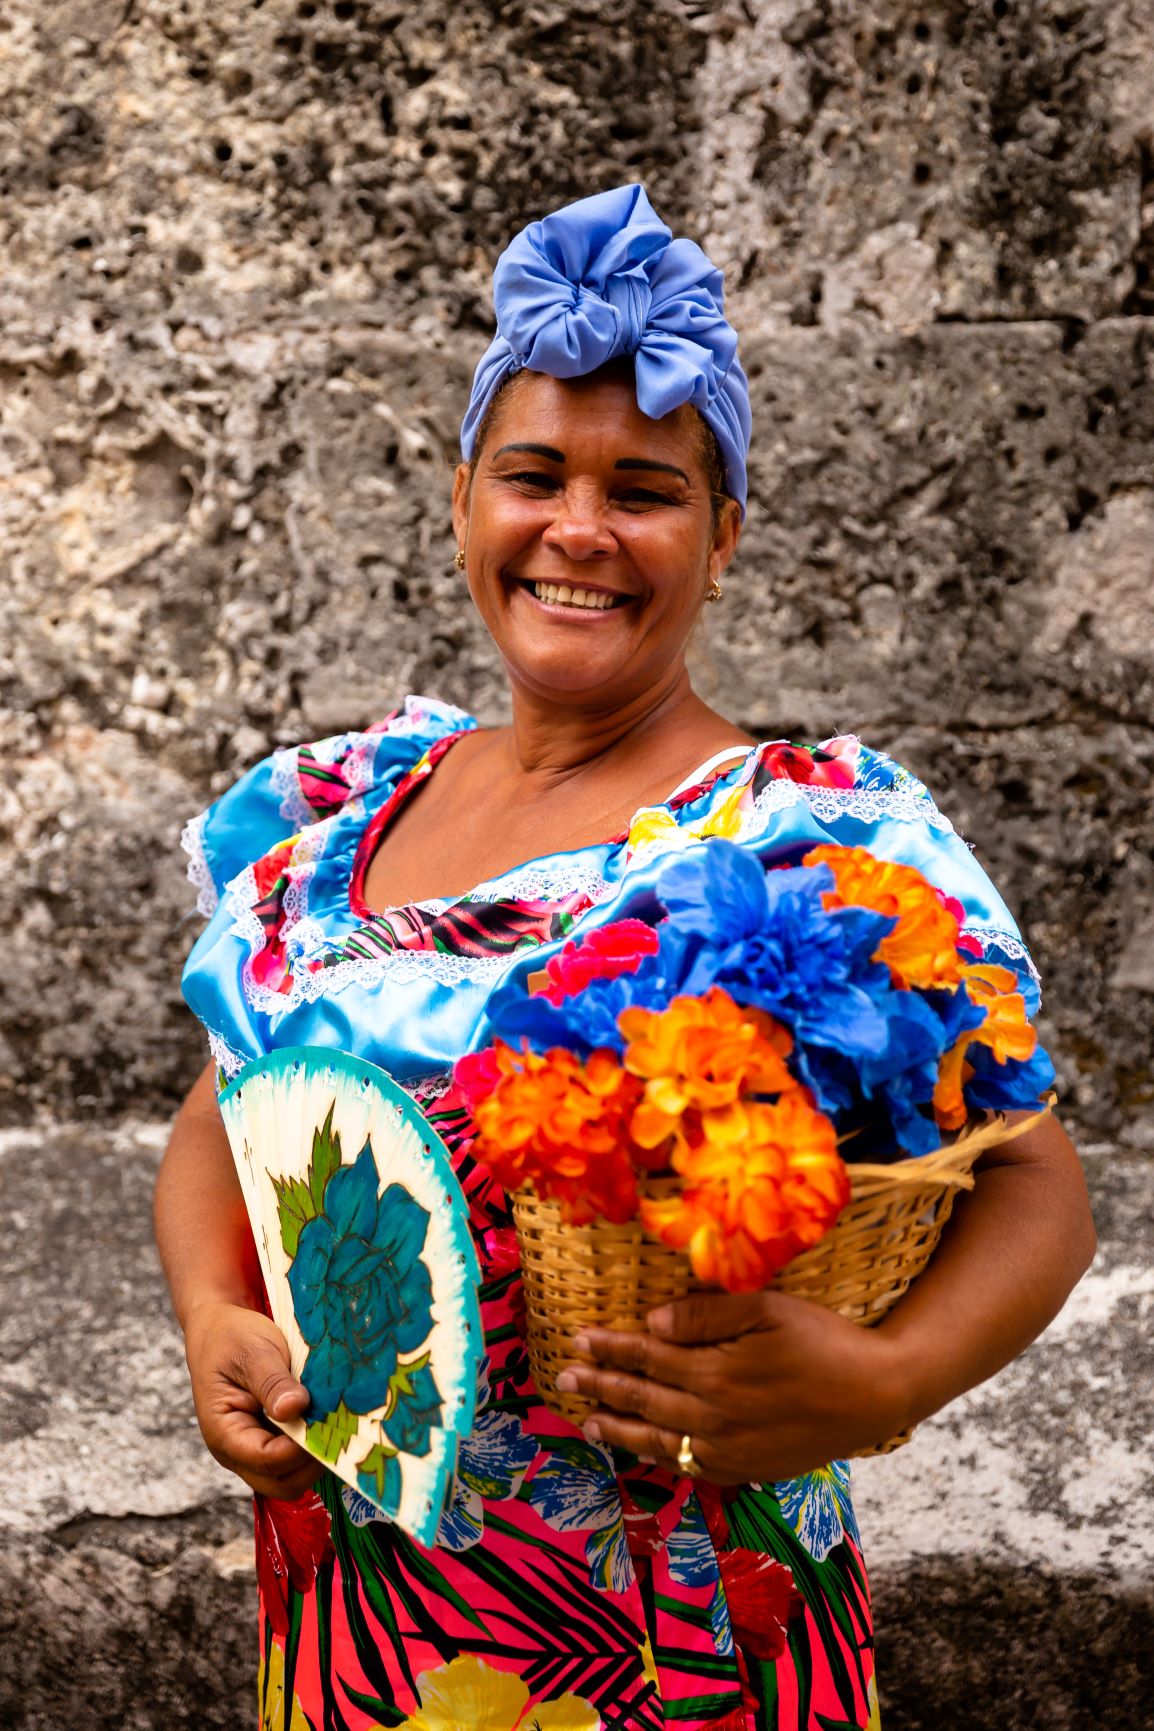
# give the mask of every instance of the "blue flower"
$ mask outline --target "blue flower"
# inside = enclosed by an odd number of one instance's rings
[[[696,1496],[687,1499],[678,1522],[665,1540],[670,1577],[679,1585],[697,1587],[716,1583],[720,1578],[718,1560],[712,1539]]]
[[[777,1482],[773,1488],[785,1521],[794,1531],[807,1552],[818,1562],[824,1561],[834,1547],[842,1543],[847,1536],[860,1546],[860,1537],[850,1497],[850,1475],[848,1463],[840,1461],[826,1467],[790,1480]]]
[[[426,1362],[408,1366],[401,1366],[393,1376],[392,1385],[395,1398],[393,1407],[381,1423],[382,1430],[393,1447],[409,1454],[423,1456],[429,1452],[431,1429],[441,1423],[442,1405],[435,1379]]]
[[[585,1549],[591,1584],[604,1590],[625,1592],[635,1581],[626,1539],[621,1502],[612,1461],[608,1452],[580,1439],[549,1439],[549,1456],[531,1481],[530,1498],[533,1509],[549,1525],[559,1532],[587,1531]]]
[[[336,1411],[342,1402],[350,1413],[364,1414],[386,1405],[399,1354],[417,1351],[432,1328],[430,1272],[421,1260],[429,1215],[399,1183],[377,1196],[378,1174],[367,1142],[354,1164],[340,1168],[329,1180],[324,1193],[324,1212],[304,1225],[288,1277],[298,1325],[310,1350],[301,1374],[312,1400],[305,1417],[311,1420]]]
[[[540,1452],[537,1440],[526,1432],[515,1414],[490,1409],[489,1366],[486,1359],[481,1367],[476,1419],[471,1434],[459,1443],[456,1478],[452,1498],[440,1523],[436,1543],[456,1553],[469,1549],[481,1540],[484,1530],[483,1499],[505,1500],[516,1496],[526,1472]]]

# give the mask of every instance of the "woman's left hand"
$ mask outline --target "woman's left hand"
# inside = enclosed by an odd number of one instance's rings
[[[597,1361],[595,1365],[574,1363],[561,1372],[557,1386],[592,1397],[598,1409],[583,1426],[588,1437],[655,1461],[675,1472],[683,1436],[688,1436],[703,1479],[716,1484],[742,1484],[791,1478],[885,1440],[908,1423],[904,1372],[898,1347],[878,1329],[866,1329],[812,1303],[770,1291],[745,1295],[703,1292],[651,1312],[648,1332],[632,1334],[591,1329],[574,1341],[575,1350]]]

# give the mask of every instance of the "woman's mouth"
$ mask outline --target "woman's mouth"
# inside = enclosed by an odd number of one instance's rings
[[[531,580],[519,580],[519,586],[547,608],[592,612],[607,612],[628,602],[632,597],[606,590]]]

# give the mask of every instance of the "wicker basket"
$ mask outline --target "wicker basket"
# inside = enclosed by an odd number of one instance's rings
[[[646,1235],[638,1220],[619,1226],[600,1220],[583,1227],[566,1226],[556,1202],[542,1201],[527,1187],[513,1195],[513,1209],[520,1249],[526,1302],[527,1344],[533,1379],[549,1410],[579,1426],[594,1406],[586,1397],[556,1391],[556,1374],[575,1357],[572,1338],[588,1326],[640,1332],[651,1308],[686,1295],[694,1283],[687,1257]],[[963,1131],[951,1145],[928,1155],[888,1164],[851,1165],[852,1196],[832,1228],[815,1247],[798,1255],[775,1277],[772,1288],[822,1305],[866,1326],[879,1322],[929,1263],[959,1192],[973,1188],[973,1165],[981,1151],[1017,1135],[1038,1117],[1010,1126],[999,1116]],[[680,1183],[676,1178],[649,1179],[642,1189],[649,1196],[669,1195]],[[909,1439],[908,1431],[861,1454],[886,1454]]]

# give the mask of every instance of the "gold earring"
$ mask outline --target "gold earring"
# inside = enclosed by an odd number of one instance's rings
[[[466,563],[466,558],[463,548],[458,548],[456,552],[454,560],[455,568],[459,571],[464,570]]]
[[[722,590],[720,585],[716,578],[713,578],[705,594],[706,601],[711,602],[716,602],[722,597]]]

